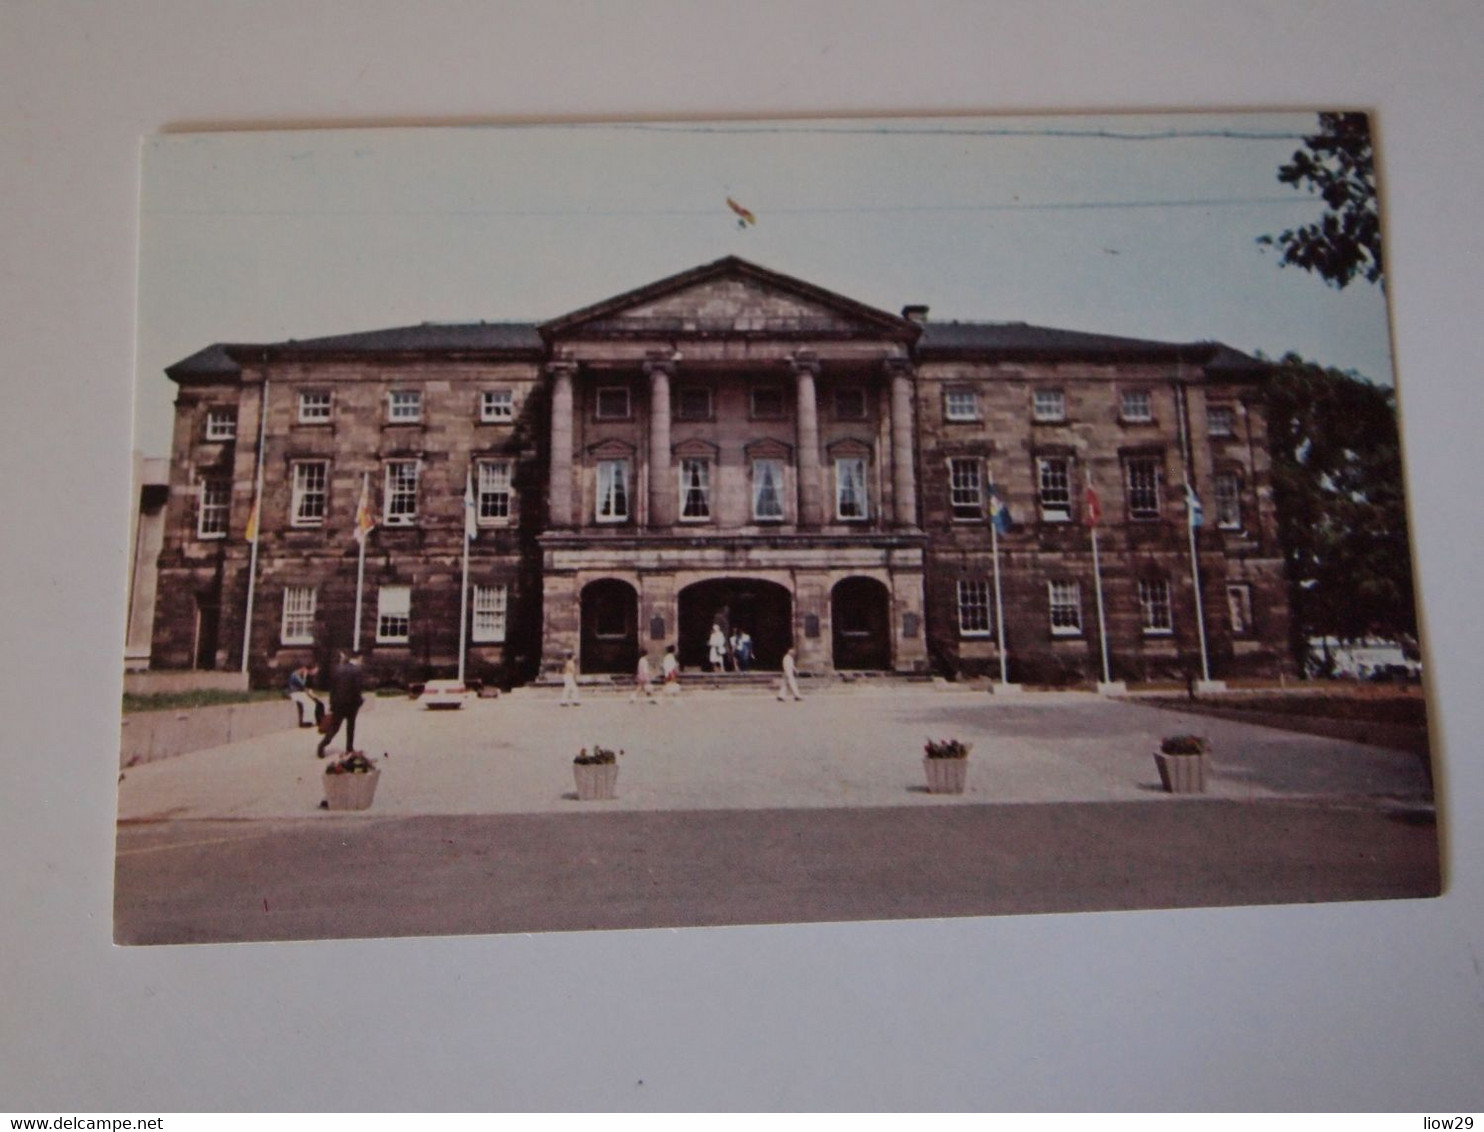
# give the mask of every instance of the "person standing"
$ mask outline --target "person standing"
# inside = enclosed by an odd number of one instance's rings
[[[652,667],[647,653],[641,653],[637,663],[635,679],[635,687],[628,702],[636,702],[641,694],[645,696],[650,703],[658,703],[654,692]]]
[[[708,641],[708,658],[711,672],[718,672],[723,670],[727,641],[726,633],[719,622],[714,622]]]
[[[673,702],[680,690],[678,661],[675,654],[675,645],[669,645],[661,663],[661,675],[667,699]]]
[[[791,646],[785,653],[782,663],[782,673],[779,685],[777,699],[781,702],[786,701],[787,697],[785,693],[790,693],[795,701],[802,701],[803,697],[800,693],[797,682],[797,674],[794,648]]]
[[[321,701],[310,690],[313,678],[317,670],[311,665],[302,665],[290,674],[287,685],[287,695],[295,705],[298,716],[298,726],[301,728],[314,726],[322,709]]]
[[[317,748],[317,757],[324,758],[329,744],[344,723],[346,729],[346,754],[352,753],[355,749],[355,730],[357,715],[364,701],[363,690],[363,675],[360,655],[351,655],[332,673],[329,700],[330,717],[329,726]]]
[[[579,691],[577,681],[577,664],[574,653],[569,652],[563,668],[563,692],[558,706],[580,706]]]
[[[739,631],[736,651],[738,667],[740,672],[745,674],[749,672],[754,650],[753,642],[749,633],[744,629]]]

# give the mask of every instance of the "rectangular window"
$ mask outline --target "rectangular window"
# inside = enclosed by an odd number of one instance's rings
[[[1208,430],[1209,435],[1213,437],[1229,437],[1235,435],[1235,408],[1230,405],[1210,405],[1207,410]]]
[[[410,586],[380,586],[378,594],[378,614],[376,638],[378,643],[407,643],[410,636]]]
[[[503,525],[511,518],[511,466],[509,461],[479,461],[477,475],[477,522],[482,525]]]
[[[1221,471],[1214,475],[1214,492],[1217,526],[1223,529],[1240,530],[1242,526],[1241,501],[1241,477],[1234,471]]]
[[[1050,625],[1053,636],[1080,636],[1082,632],[1080,593],[1080,583],[1073,581],[1049,581],[1048,586]]]
[[[1228,585],[1226,593],[1232,635],[1249,635],[1252,631],[1252,611],[1250,586],[1243,584]]]
[[[625,386],[609,386],[596,389],[595,410],[596,418],[602,420],[627,420],[630,416],[630,402],[629,389]]]
[[[395,460],[386,465],[384,500],[384,523],[388,526],[405,526],[415,524],[417,517],[417,495],[419,466],[417,460]]]
[[[513,392],[507,389],[482,390],[480,397],[480,421],[486,423],[497,423],[513,421]]]
[[[1064,420],[1066,415],[1064,390],[1056,389],[1036,389],[1033,395],[1033,419],[1042,422]]]
[[[316,590],[312,587],[285,587],[283,591],[283,603],[281,629],[281,643],[288,645],[314,644],[314,624],[316,604]]]
[[[948,388],[944,393],[945,419],[951,422],[970,422],[977,421],[979,416],[977,393],[973,388]]]
[[[710,481],[710,461],[697,458],[682,458],[679,468],[680,517],[682,521],[705,521],[711,517],[709,502]]]
[[[1045,522],[1069,522],[1071,518],[1071,494],[1070,459],[1063,457],[1044,457],[1037,459],[1037,476],[1041,520]]]
[[[629,494],[629,462],[625,460],[599,460],[596,467],[597,479],[596,520],[600,523],[614,523],[627,521],[630,515]]]
[[[1123,390],[1120,399],[1120,417],[1124,422],[1137,423],[1146,423],[1153,420],[1151,392],[1144,389]]]
[[[303,423],[325,423],[331,419],[331,394],[327,391],[301,391],[298,398],[298,422]]]
[[[783,520],[785,516],[784,501],[784,466],[782,461],[777,459],[757,459],[752,462],[752,511],[754,520],[762,522]]]
[[[416,390],[393,390],[388,395],[388,420],[395,423],[415,423],[420,421],[422,416],[421,392]]]
[[[786,415],[786,402],[783,388],[773,385],[753,386],[750,392],[750,406],[752,419],[772,420],[783,419]]]
[[[1126,462],[1126,494],[1129,518],[1136,520],[1158,519],[1160,513],[1160,461],[1153,457],[1133,457]]]
[[[327,461],[302,461],[292,465],[291,525],[296,527],[319,526],[324,522],[327,509]]]
[[[690,421],[701,421],[710,420],[712,416],[712,390],[706,385],[683,385],[677,390],[675,404],[676,419]]]
[[[1141,579],[1138,584],[1142,631],[1148,635],[1166,635],[1172,633],[1172,622],[1169,581],[1163,579]]]
[[[957,584],[959,634],[966,637],[987,636],[991,633],[991,605],[988,581],[980,579],[960,579]]]
[[[205,435],[206,441],[228,441],[236,438],[236,411],[229,408],[215,408],[207,410]]]
[[[949,462],[950,502],[954,520],[978,520],[983,518],[984,509],[983,504],[982,475],[981,461],[973,458],[951,458]]]
[[[476,643],[502,643],[506,638],[507,587],[503,585],[488,586],[475,585],[473,597],[473,622],[471,630],[471,640]]]
[[[200,539],[224,538],[228,532],[231,484],[229,480],[221,478],[210,478],[202,481],[200,488],[197,535]]]
[[[866,420],[867,416],[867,403],[865,390],[859,387],[845,387],[834,390],[834,415],[837,420],[850,421]]]
[[[836,497],[836,518],[846,521],[857,521],[869,518],[868,493],[866,475],[866,459],[857,457],[839,459],[835,461]]]

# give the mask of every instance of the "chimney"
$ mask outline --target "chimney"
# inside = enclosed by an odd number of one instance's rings
[[[926,323],[929,311],[929,306],[925,304],[913,304],[902,307],[901,317],[918,325],[922,325]]]

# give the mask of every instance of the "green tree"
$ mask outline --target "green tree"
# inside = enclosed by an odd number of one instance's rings
[[[1259,238],[1258,244],[1282,248],[1281,264],[1301,266],[1341,290],[1358,276],[1384,287],[1384,270],[1373,151],[1368,115],[1358,112],[1320,113],[1319,132],[1304,139],[1304,144],[1278,172],[1280,182],[1321,195],[1327,209],[1320,221]]]
[[[1278,363],[1266,390],[1275,503],[1287,565],[1295,651],[1301,658],[1307,638],[1329,636],[1349,641],[1369,636],[1415,642],[1417,624],[1394,392],[1351,373],[1322,367],[1290,353]]]

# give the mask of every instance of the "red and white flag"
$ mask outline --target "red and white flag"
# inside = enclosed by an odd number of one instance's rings
[[[1085,495],[1085,513],[1088,526],[1094,526],[1101,520],[1101,511],[1100,500],[1089,476],[1087,480]]]

